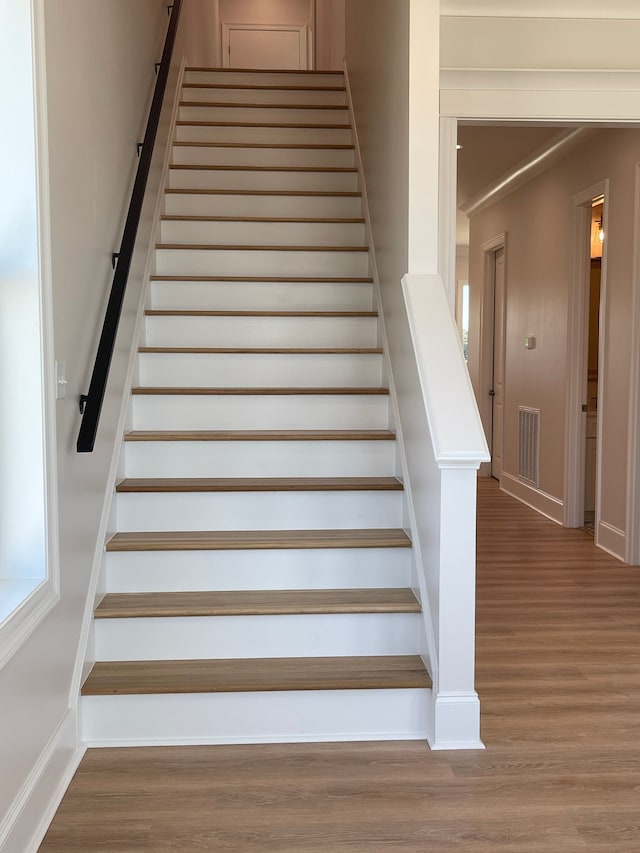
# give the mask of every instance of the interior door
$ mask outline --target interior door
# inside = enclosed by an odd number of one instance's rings
[[[493,276],[494,309],[493,362],[493,377],[491,393],[492,397],[492,451],[491,476],[500,480],[502,468],[503,443],[504,403],[504,374],[505,366],[504,349],[505,327],[505,255],[504,248],[500,248],[494,253]]]
[[[232,24],[224,23],[223,28],[223,63],[226,68],[241,68],[303,70],[307,68],[307,30],[306,26],[288,25],[270,25]]]

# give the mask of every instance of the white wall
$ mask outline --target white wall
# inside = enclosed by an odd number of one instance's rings
[[[627,473],[627,436],[633,276],[634,178],[640,142],[640,130],[611,129],[598,131],[580,147],[521,188],[471,218],[470,269],[472,327],[470,331],[470,372],[481,402],[487,397],[480,373],[480,319],[483,266],[482,244],[505,231],[508,237],[507,272],[505,439],[503,469],[513,476],[517,474],[517,405],[541,408],[541,446],[540,489],[559,502],[564,502],[565,402],[568,393],[566,367],[569,292],[573,278],[574,226],[572,196],[607,177],[610,182],[607,276],[607,311],[604,321],[604,345],[603,406],[599,414],[603,424],[602,520],[616,530],[625,531],[625,492]],[[528,352],[524,347],[524,337],[535,334],[538,347]],[[482,414],[488,424],[489,407],[481,404]]]
[[[154,63],[159,60],[168,20],[165,0],[33,0],[38,20],[43,18],[45,55],[37,57],[39,66],[45,65],[48,132],[54,354],[67,363],[67,398],[58,401],[56,411],[60,562],[60,601],[0,672],[0,756],[0,847],[7,853],[29,853],[62,790],[67,775],[79,753],[75,730],[74,670],[85,649],[79,648],[95,552],[102,550],[99,533],[114,450],[146,248],[136,251],[94,454],[76,454],[75,446],[79,425],[78,398],[86,391],[112,277],[111,254],[118,246],[137,160],[136,145],[144,129],[155,78]],[[184,24],[195,10],[196,0],[187,0]],[[146,217],[140,228],[148,242],[151,222]],[[158,180],[158,169],[154,167],[151,181]],[[197,58],[197,46],[189,57]]]
[[[29,0],[0,5],[0,103],[3,114],[10,118],[11,130],[0,133],[0,266],[0,392],[2,403],[0,410],[0,470],[3,474],[0,494],[0,623],[18,606],[28,593],[47,577],[45,549],[45,474],[43,465],[42,380],[38,235],[37,166],[36,160],[31,12]]]
[[[189,63],[194,66],[203,67],[220,66],[220,44],[221,36],[218,3],[213,0],[189,0],[189,6],[185,11],[189,13],[185,16],[186,41],[189,45]]]
[[[486,455],[462,358],[461,349],[437,273],[438,263],[438,4],[416,0],[390,3],[383,0],[346,0],[346,62],[368,200],[372,246],[374,250],[393,381],[406,460],[406,484],[411,496],[405,525],[411,529],[418,566],[418,579],[426,621],[426,647],[434,680],[434,704],[430,740],[437,745],[478,746],[478,701],[473,689],[475,469],[471,457]],[[430,306],[438,306],[441,338],[447,342],[456,394],[472,422],[469,431],[477,442],[466,458],[470,470],[443,470],[440,441],[452,439],[437,430],[452,414],[443,385],[442,367],[433,348]],[[466,414],[456,422],[464,425],[453,440],[452,459],[458,449],[455,442],[466,429]],[[449,522],[463,513],[462,532]],[[427,414],[427,398],[439,401]]]
[[[316,0],[316,33],[315,37],[316,49],[316,68],[324,70],[342,70],[345,56],[345,0]]]
[[[310,5],[309,0],[270,0],[266,2],[262,0],[219,0],[220,14],[220,21],[230,23],[294,24],[310,25]]]
[[[607,20],[608,6],[602,5],[602,19],[579,19],[579,3],[574,14],[571,18],[554,18],[537,17],[542,11],[534,13],[532,17],[441,17],[441,68],[500,69],[508,68],[545,69],[603,68],[617,70],[635,70],[638,66],[637,45],[640,38],[640,20]]]

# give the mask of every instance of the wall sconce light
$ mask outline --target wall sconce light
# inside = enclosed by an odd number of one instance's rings
[[[604,242],[604,238],[605,236],[603,226],[603,221],[601,217],[597,222],[598,230],[598,236],[600,243]]]

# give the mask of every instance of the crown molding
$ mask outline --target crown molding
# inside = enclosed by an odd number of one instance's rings
[[[490,205],[498,201],[548,168],[563,157],[578,145],[586,141],[595,131],[590,128],[579,127],[563,130],[542,146],[536,149],[525,158],[461,206],[461,210],[469,216],[475,215]]]
[[[616,19],[623,20],[640,20],[640,4],[635,0],[593,0],[531,0],[441,0],[440,11],[442,17],[493,17],[538,18],[592,19],[605,20]]]

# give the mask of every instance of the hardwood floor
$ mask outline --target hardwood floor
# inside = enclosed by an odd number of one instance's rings
[[[318,851],[438,851],[550,853],[638,851],[640,843],[640,569],[626,567],[596,548],[587,533],[562,529],[498,491],[495,482],[479,482],[477,684],[482,703],[482,734],[487,750],[472,752],[431,752],[423,743],[325,744],[88,751],[41,848],[41,853],[112,851],[276,851],[282,853],[314,853]]]

